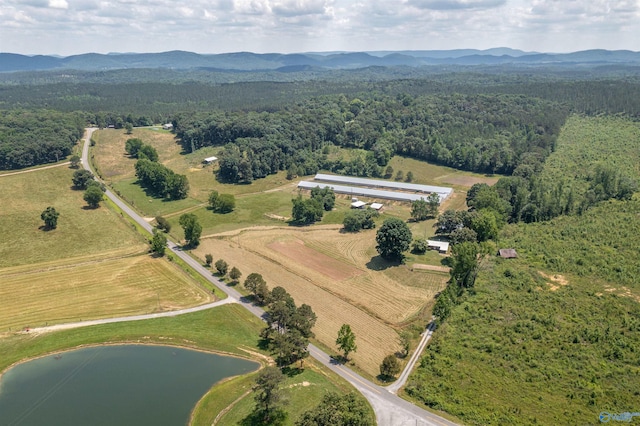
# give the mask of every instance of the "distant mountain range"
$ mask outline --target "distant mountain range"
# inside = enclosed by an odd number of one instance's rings
[[[287,54],[259,54],[248,52],[217,54],[200,54],[183,51],[173,51],[158,53],[118,53],[102,54],[90,53],[65,57],[39,55],[31,56],[9,53],[0,53],[0,72],[51,70],[69,70],[100,71],[122,69],[159,68],[180,70],[185,69],[198,69],[228,71],[278,71],[287,72],[311,70],[354,69],[376,66],[390,67],[395,66],[418,67],[436,65],[500,65],[509,64],[526,66],[545,65],[571,65],[640,64],[640,53],[626,50],[589,50],[563,54],[528,52],[506,48],[497,48],[485,50],[465,49],[451,50],[393,51],[347,52],[322,52]]]

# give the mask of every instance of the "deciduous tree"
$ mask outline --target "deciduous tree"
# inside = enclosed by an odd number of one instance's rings
[[[367,405],[359,396],[352,392],[345,395],[341,395],[334,392],[331,392],[324,395],[321,402],[314,408],[304,412],[300,418],[296,421],[296,426],[373,426],[374,424],[370,418]]]
[[[100,200],[102,201],[104,193],[99,185],[89,185],[84,193],[83,198],[91,208],[95,208],[99,207]]]
[[[478,255],[479,251],[477,243],[465,242],[463,243],[454,245],[452,249],[452,268],[450,272],[453,279],[462,287],[469,288],[474,286],[478,265]]]
[[[70,164],[72,168],[78,168],[81,161],[81,158],[77,155],[73,155],[70,159]]]
[[[142,147],[143,143],[142,139],[136,138],[129,138],[125,143],[125,151],[132,157],[137,158],[139,149]]]
[[[76,189],[86,189],[89,181],[94,179],[93,175],[90,171],[82,169],[84,170],[76,170],[73,174],[72,180],[73,184]]]
[[[240,279],[241,275],[242,275],[240,270],[236,267],[235,266],[230,270],[229,275],[229,277],[235,282],[236,282]]]
[[[343,324],[338,332],[338,336],[336,340],[336,344],[339,349],[344,353],[344,359],[348,361],[348,355],[353,352],[357,352],[357,346],[355,342],[356,337],[351,328],[349,324]]]
[[[151,250],[160,256],[164,256],[166,249],[167,239],[165,234],[154,229],[153,236],[151,242]]]
[[[59,217],[59,212],[57,212],[55,208],[49,205],[41,214],[41,218],[45,224],[45,229],[55,229],[57,226],[57,221]]]
[[[421,198],[412,202],[411,206],[411,210],[410,214],[412,219],[416,221],[422,221],[428,219],[430,216],[430,211],[428,202],[423,198]]]
[[[168,233],[171,229],[171,225],[168,220],[161,216],[156,216],[155,219],[157,224],[157,228],[164,231]]]
[[[396,218],[390,218],[385,221],[378,231],[376,237],[377,244],[376,249],[383,258],[390,259],[403,259],[403,253],[409,249],[412,239],[412,234],[406,223],[400,219]]]
[[[228,266],[227,262],[222,259],[220,259],[215,262],[215,267],[218,272],[221,276],[225,276],[226,275],[228,270]]]
[[[390,378],[394,377],[401,371],[401,367],[399,362],[396,356],[392,354],[385,356],[380,366],[380,375],[386,378]]]
[[[198,221],[197,216],[191,213],[187,213],[180,216],[179,223],[182,227],[184,231],[184,234],[187,246],[193,247],[197,247],[199,245],[202,228]]]
[[[254,393],[254,399],[256,403],[256,408],[260,417],[264,424],[269,424],[277,415],[278,411],[282,410],[283,403],[282,384],[284,380],[284,376],[278,367],[268,366],[260,372],[252,389]]]

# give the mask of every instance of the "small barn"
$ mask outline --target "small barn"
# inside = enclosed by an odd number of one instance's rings
[[[515,249],[511,248],[509,249],[500,249],[498,255],[502,258],[506,259],[510,259],[517,258],[517,253]]]
[[[373,203],[370,205],[370,209],[371,208],[378,211],[382,211],[383,207],[383,204],[381,203]]]
[[[355,201],[351,203],[351,208],[361,209],[365,207],[367,203],[362,201]]]
[[[448,252],[449,248],[449,242],[432,240],[427,240],[427,243],[428,249],[432,250],[436,250],[440,253],[442,254],[446,254]]]
[[[162,125],[163,130],[172,130],[173,128],[173,124],[171,123],[167,123]]]
[[[214,156],[212,156],[204,159],[203,162],[205,164],[210,164],[218,160],[218,158]]]

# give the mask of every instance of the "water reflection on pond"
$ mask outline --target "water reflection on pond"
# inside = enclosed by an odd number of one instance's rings
[[[9,370],[0,378],[0,425],[22,426],[33,425],[90,425],[94,426],[107,425],[133,426],[154,425],[186,425],[191,411],[197,402],[213,384],[225,378],[253,371],[259,367],[257,363],[241,359],[174,347],[143,345],[119,345],[85,348],[28,361]]]

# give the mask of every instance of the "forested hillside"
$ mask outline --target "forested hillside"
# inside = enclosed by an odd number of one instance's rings
[[[557,104],[523,96],[491,95],[412,96],[405,94],[393,96],[377,94],[349,98],[343,95],[315,98],[270,112],[217,112],[213,114],[180,114],[173,119],[174,129],[187,153],[206,146],[225,146],[219,166],[221,179],[233,182],[249,182],[295,165],[302,168],[301,174],[310,174],[322,169],[362,176],[380,176],[392,155],[399,154],[466,170],[489,173],[511,174],[522,164],[533,166],[540,164],[553,149],[557,135],[567,115],[567,109]],[[367,156],[346,162],[328,160],[324,148],[328,145],[367,150]]]
[[[70,155],[72,148],[82,136],[86,122],[82,114],[74,113],[64,113],[48,110],[27,111],[23,110],[11,110],[9,111],[0,111],[0,169],[17,169],[60,160]]]

